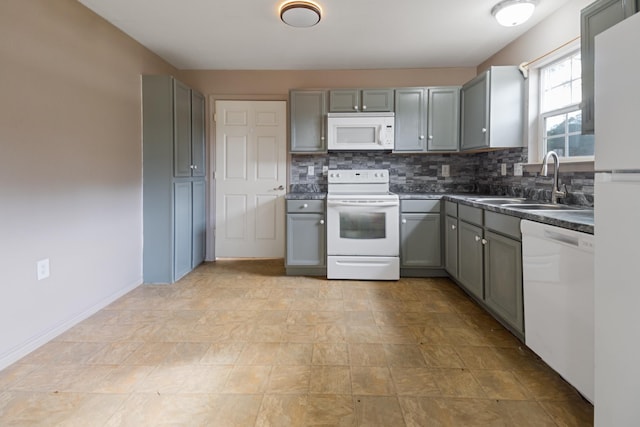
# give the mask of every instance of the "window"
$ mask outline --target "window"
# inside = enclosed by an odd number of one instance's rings
[[[542,137],[542,154],[552,150],[560,156],[565,158],[592,157],[594,153],[594,135],[581,135],[582,113],[580,107],[582,88],[580,51],[570,54],[545,66],[540,69],[540,126]]]

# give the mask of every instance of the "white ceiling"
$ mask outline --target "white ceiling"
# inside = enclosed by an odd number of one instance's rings
[[[323,20],[312,28],[291,28],[279,20],[278,9],[283,0],[77,0],[179,69],[209,69],[244,70],[417,68],[477,66],[569,0],[540,0],[532,19],[519,27],[500,27],[490,14],[490,10],[500,0],[317,0],[323,9]]]

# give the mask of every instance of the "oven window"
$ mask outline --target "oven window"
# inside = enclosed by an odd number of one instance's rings
[[[347,239],[382,239],[386,238],[386,213],[362,213],[340,212],[340,237]]]

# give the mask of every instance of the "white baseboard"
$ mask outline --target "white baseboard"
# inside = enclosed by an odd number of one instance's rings
[[[132,284],[130,284],[96,303],[82,312],[75,315],[69,319],[33,337],[6,353],[0,356],[0,371],[7,367],[68,330],[118,299],[137,287],[142,284],[142,279]]]

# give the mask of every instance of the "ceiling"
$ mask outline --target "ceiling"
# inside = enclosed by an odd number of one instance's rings
[[[323,20],[312,28],[292,28],[279,21],[278,9],[283,0],[77,0],[179,69],[224,70],[293,70],[459,67],[475,67],[570,0],[540,0],[531,21],[517,27],[500,27],[490,14],[490,10],[500,0],[317,0],[323,9]]]

